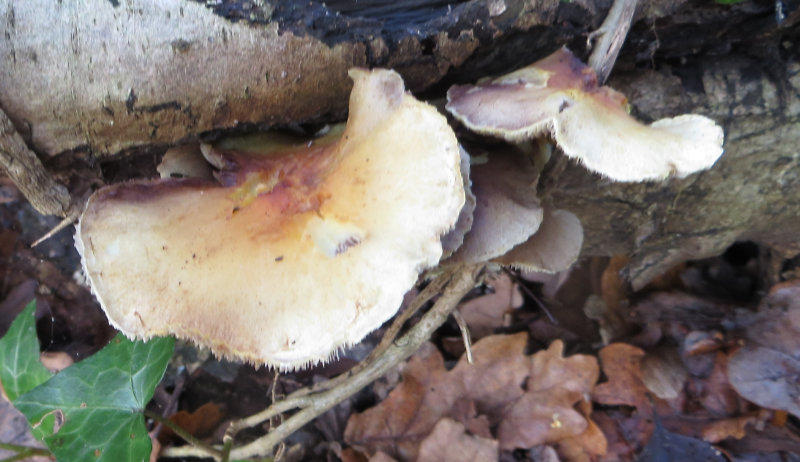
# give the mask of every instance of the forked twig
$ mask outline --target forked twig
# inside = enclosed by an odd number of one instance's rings
[[[592,53],[588,61],[589,66],[595,70],[599,84],[603,84],[608,77],[613,67],[630,28],[632,19],[636,8],[637,0],[615,0],[600,28],[590,34],[587,40],[587,47],[592,48],[592,42],[596,37],[600,37],[594,45]]]

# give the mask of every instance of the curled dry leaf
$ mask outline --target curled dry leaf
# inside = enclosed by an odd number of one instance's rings
[[[648,390],[642,381],[641,362],[645,355],[644,351],[637,347],[622,343],[613,343],[603,348],[598,354],[604,373],[609,381],[597,385],[592,393],[592,400],[600,404],[609,405],[624,405],[636,407],[642,414],[649,415],[651,406],[647,396]]]
[[[704,441],[670,432],[664,428],[659,417],[655,413],[654,418],[654,430],[650,439],[637,460],[637,462],[689,461],[724,462],[728,460],[721,452]]]
[[[192,412],[181,410],[169,417],[170,421],[191,435],[201,439],[208,437],[219,424],[224,415],[222,408],[217,403],[209,402],[204,404]],[[158,440],[165,445],[176,440],[180,440],[169,427],[164,426],[161,432],[158,436]]]
[[[543,218],[543,211],[536,196],[537,171],[528,157],[516,152],[498,151],[491,154],[487,163],[472,166],[470,176],[476,200],[472,228],[466,235],[462,246],[450,259],[454,261],[470,263],[483,262],[502,255],[517,245],[525,241],[538,230]]]
[[[757,420],[756,416],[751,415],[718,420],[708,425],[702,430],[702,439],[711,443],[717,443],[727,438],[731,438],[740,439],[744,437],[746,433],[746,425],[753,423]]]
[[[731,385],[728,376],[728,370],[729,356],[721,352],[709,354],[713,361],[713,366],[703,379],[699,387],[699,396],[697,397],[704,408],[708,411],[710,415],[719,416],[731,416],[737,414],[743,407],[742,399]]]
[[[617,181],[660,180],[672,174],[682,177],[711,167],[722,154],[723,130],[711,120],[701,115],[685,115],[659,120],[649,125],[641,124],[629,115],[625,96],[609,87],[599,85],[594,71],[580,61],[566,48],[562,48],[551,55],[522,69],[475,86],[454,86],[448,92],[447,109],[467,127],[477,132],[500,137],[510,141],[518,141],[549,134],[566,155],[579,161],[587,168]]]
[[[327,359],[342,347],[357,342],[395,313],[405,292],[413,286],[420,271],[437,263],[442,254],[441,236],[454,225],[465,200],[458,144],[443,115],[405,93],[400,76],[391,70],[351,70],[354,86],[350,101],[350,118],[343,133],[260,157],[221,149],[207,155],[219,169],[217,180],[177,179],[125,183],[101,189],[91,197],[77,229],[76,240],[90,284],[112,324],[129,336],[143,338],[173,334],[209,347],[217,354],[288,370]]]
[[[769,295],[762,300],[757,317],[745,330],[745,346],[733,355],[728,361],[728,376],[733,387],[744,398],[764,407],[786,411],[800,418],[800,281],[791,281],[776,286],[770,291]]]
[[[640,365],[642,381],[647,388],[656,396],[663,399],[672,399],[677,398],[682,390],[688,376],[688,372],[681,360],[680,355],[674,347],[662,347],[654,350],[645,355]]]
[[[573,462],[594,462],[607,454],[608,450],[608,442],[605,435],[596,423],[589,419],[589,415],[584,414],[587,420],[588,425],[585,431],[578,435],[560,440],[556,445],[558,453],[564,461]]]

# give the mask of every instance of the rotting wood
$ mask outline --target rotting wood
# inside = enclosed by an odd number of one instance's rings
[[[71,214],[71,201],[69,193],[66,187],[56,182],[45,169],[39,158],[27,146],[4,111],[0,110],[0,167],[3,171],[13,182],[35,209],[44,215],[55,215],[65,217]]]

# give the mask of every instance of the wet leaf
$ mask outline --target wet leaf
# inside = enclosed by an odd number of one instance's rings
[[[765,347],[754,346],[744,348],[730,358],[728,369],[729,378],[732,385],[741,396],[759,405],[767,408],[784,410],[800,417],[800,361],[784,353]]]
[[[40,361],[39,343],[36,332],[35,317],[36,302],[32,300],[14,321],[6,334],[0,341],[0,382],[6,395],[13,402],[21,395],[29,391],[50,378],[52,374]]]
[[[800,417],[800,281],[792,281],[775,286],[761,302],[758,314],[745,330],[746,345],[731,357],[728,366],[728,375],[731,384],[741,396],[761,406],[786,411]]]
[[[21,446],[34,447],[44,447],[41,442],[37,441],[31,433],[30,428],[24,416],[17,410],[13,406],[6,398],[0,395],[0,443],[7,443]],[[17,455],[18,453],[0,448],[0,460],[7,461],[12,461],[11,457]],[[24,462],[51,462],[52,458],[41,456],[26,458]]]
[[[638,458],[636,462],[672,462],[676,461],[689,462],[723,462],[727,460],[719,451],[706,442],[696,439],[672,433],[665,429],[657,415],[655,415],[655,427],[649,442]]]
[[[44,383],[18,398],[13,404],[23,413],[34,428],[34,435],[45,442],[59,460],[70,461],[86,460],[119,462],[148,460],[152,445],[139,410],[144,408],[161,378],[171,355],[174,341],[170,338],[156,338],[146,343],[139,341],[133,343],[120,334],[98,353],[64,370]]]

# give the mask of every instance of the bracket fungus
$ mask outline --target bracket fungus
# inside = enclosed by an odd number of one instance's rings
[[[627,113],[627,101],[624,95],[609,87],[599,85],[594,71],[579,60],[567,48],[562,48],[551,55],[522,69],[477,85],[454,86],[448,92],[447,109],[470,130],[516,142],[549,134],[566,155],[579,161],[587,168],[616,181],[632,182],[663,179],[672,174],[682,177],[711,167],[722,154],[723,131],[715,122],[704,116],[691,114],[658,120],[647,126],[637,121]]]
[[[207,158],[219,169],[215,181],[186,178],[141,181],[112,185],[98,191],[90,198],[77,228],[76,244],[92,289],[112,324],[130,337],[146,338],[170,334],[210,347],[217,355],[288,370],[327,360],[343,347],[357,342],[397,312],[406,291],[414,285],[420,271],[436,264],[442,255],[441,237],[454,226],[465,201],[458,142],[443,116],[432,107],[406,94],[400,76],[391,70],[350,70],[354,85],[350,100],[350,117],[344,130],[289,149],[277,147],[262,155],[224,149],[206,149]]]

